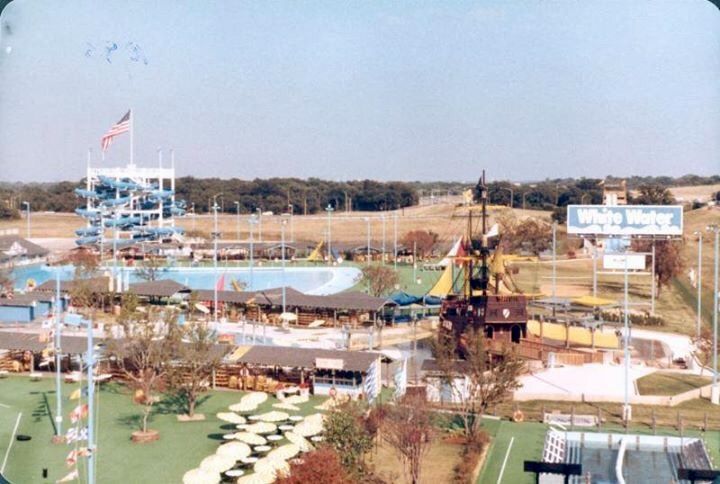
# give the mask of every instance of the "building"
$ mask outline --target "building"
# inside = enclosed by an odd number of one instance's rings
[[[608,178],[601,182],[603,189],[603,205],[615,206],[620,205],[627,205],[628,201],[628,193],[626,180],[616,180]]]
[[[0,267],[13,267],[17,266],[44,263],[49,253],[48,250],[26,239],[19,236],[17,229],[0,231]]]

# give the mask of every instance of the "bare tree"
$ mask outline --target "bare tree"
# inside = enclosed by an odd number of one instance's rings
[[[141,428],[143,435],[148,433],[148,420],[154,404],[159,400],[159,393],[165,389],[165,382],[173,356],[177,351],[179,334],[173,315],[161,314],[148,308],[139,308],[136,295],[128,293],[123,296],[121,312],[116,323],[122,330],[118,337],[111,339],[108,345],[108,352],[115,357],[118,365],[127,379],[131,388],[135,390],[135,400],[144,407]]]
[[[382,438],[387,443],[398,453],[403,464],[407,481],[416,484],[420,482],[421,469],[422,461],[430,449],[435,432],[435,426],[431,410],[424,396],[420,395],[409,396],[409,395],[395,405],[389,405],[382,423]]]
[[[134,270],[137,277],[146,281],[154,281],[158,279],[162,270],[164,263],[161,259],[153,257],[148,258],[144,258],[139,266]]]
[[[414,230],[408,232],[402,237],[401,242],[405,247],[410,248],[416,247],[416,256],[419,258],[424,258],[430,255],[438,239],[438,234],[428,230]]]
[[[14,280],[12,276],[12,267],[0,267],[0,297],[4,297],[8,295],[12,294],[14,286]]]
[[[204,392],[208,390],[213,372],[219,365],[220,361],[219,355],[212,350],[217,339],[216,333],[209,328],[207,323],[201,322],[188,323],[180,330],[181,342],[177,347],[177,353],[170,371],[168,380],[172,390],[185,400],[187,407],[187,415],[192,418],[195,414],[195,409],[199,396]]]
[[[501,353],[494,358],[486,344],[485,338],[481,330],[468,329],[461,337],[464,359],[458,359],[458,343],[452,334],[444,333],[439,334],[435,344],[434,351],[441,384],[450,391],[457,409],[462,420],[465,437],[468,443],[476,441],[480,431],[482,416],[489,407],[502,401],[514,390],[520,386],[518,378],[524,368],[524,364],[512,351],[509,346],[505,346]]]
[[[392,291],[399,282],[399,278],[397,273],[392,268],[381,265],[371,265],[363,268],[362,270],[363,276],[367,281],[370,294],[377,297],[385,295]]]

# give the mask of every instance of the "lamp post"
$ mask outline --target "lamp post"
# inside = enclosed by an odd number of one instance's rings
[[[507,191],[510,193],[510,197],[509,206],[511,208],[513,208],[513,206],[514,192],[512,188],[498,187],[499,189]]]
[[[236,240],[239,241],[240,239],[240,202],[238,201],[234,201],[234,205],[236,206]]]
[[[286,292],[285,269],[285,259],[286,261],[285,252],[285,225],[287,224],[287,220],[283,217],[281,221],[281,253],[282,275],[282,313],[285,314],[286,312]]]
[[[367,236],[367,252],[366,265],[369,265],[371,260],[371,255],[370,240],[371,236],[370,217],[366,217],[364,218],[367,224],[366,234]]]
[[[698,237],[698,266],[696,279],[697,285],[697,310],[696,333],[696,337],[699,338],[701,333],[701,325],[702,321],[701,315],[702,303],[701,299],[702,295],[702,252],[703,234],[700,230],[693,233]]]
[[[31,229],[30,208],[30,203],[24,200],[21,204],[26,206],[26,238],[30,239],[31,233]]]
[[[715,237],[714,242],[714,282],[713,305],[713,378],[711,392],[711,402],[716,405],[720,404],[720,389],[718,386],[717,348],[718,332],[718,293],[719,289],[718,284],[718,266],[720,255],[720,225],[714,224],[707,227],[707,230],[714,232]]]
[[[193,202],[191,206],[192,208],[192,224],[193,232],[195,232],[196,228],[196,218],[195,203]]]
[[[212,206],[214,218],[214,225],[213,238],[214,246],[213,255],[214,273],[215,277],[214,284],[214,304],[213,308],[214,316],[214,321],[218,322],[218,281],[219,283],[218,274],[218,208],[219,208],[216,202]]]
[[[332,257],[331,234],[331,216],[334,209],[329,203],[326,209],[328,216],[328,232],[327,241],[328,263],[332,265]]]
[[[258,241],[262,243],[262,212],[261,208],[257,208],[256,210],[258,214]]]
[[[61,370],[61,333],[60,320],[61,316],[60,281],[59,269],[56,267],[55,271],[56,281],[56,292],[54,304],[54,339],[56,390],[56,414],[55,418],[56,428],[56,439],[60,440],[63,434],[62,429],[63,416],[62,409],[62,397],[61,378],[60,374]]]
[[[385,264],[386,244],[386,218],[384,212],[381,216],[382,224],[382,262],[383,266]]]
[[[294,235],[294,208],[293,204],[288,204],[288,208],[290,217],[290,239],[293,244],[295,242]]]
[[[556,242],[557,222],[554,221],[552,225],[552,301],[552,314],[554,318],[556,314],[556,249]]]
[[[253,214],[248,218],[249,228],[249,283],[248,290],[252,290],[253,286],[253,260],[254,256],[253,235],[253,226],[258,223],[256,216]]]
[[[628,277],[628,255],[626,247],[624,261],[624,395],[623,418],[626,427],[626,429],[631,418],[631,407],[629,403],[629,369],[630,361],[629,341],[630,337],[629,322],[629,298],[628,294],[629,290]]]
[[[398,220],[398,216],[396,211],[394,214],[394,253],[393,255],[394,269],[397,273],[397,254],[398,250],[397,243],[398,228],[397,226]]]

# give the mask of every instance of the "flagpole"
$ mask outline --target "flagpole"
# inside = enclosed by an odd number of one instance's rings
[[[134,113],[131,108],[130,111],[130,165],[134,167]]]
[[[57,266],[55,270],[56,282],[56,295],[54,305],[55,309],[54,314],[55,318],[55,342],[56,398],[56,438],[59,443],[62,437],[62,423],[63,419],[62,412],[62,393],[60,372],[61,360],[61,355],[60,316],[60,280],[59,269]]]
[[[93,323],[92,319],[87,321],[88,328],[87,337],[88,395],[88,484],[95,484],[96,480],[95,475],[95,465],[94,420],[94,377],[93,373],[94,365]]]

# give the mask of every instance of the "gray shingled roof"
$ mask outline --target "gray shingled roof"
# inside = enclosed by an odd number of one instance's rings
[[[102,277],[97,277],[79,280],[82,282],[77,282],[73,280],[60,281],[60,291],[63,293],[70,293],[77,283],[86,283],[92,292],[101,293],[109,292],[109,285],[110,281],[108,277]],[[55,292],[56,288],[56,280],[49,280],[36,287],[34,291],[47,292]]]
[[[31,257],[41,257],[49,254],[48,250],[28,240],[16,235],[5,235],[0,237],[0,261],[13,258],[4,253],[11,248],[14,243],[17,243],[24,248],[26,252],[20,256]]]
[[[316,358],[333,359],[340,359],[344,361],[343,370],[350,371],[366,372],[372,363],[381,357],[381,353],[371,352],[347,351],[307,348],[283,347],[275,346],[253,346],[235,361],[242,363],[267,366],[276,366],[315,369]]]
[[[47,293],[39,293],[32,292],[25,294],[16,294],[11,298],[0,298],[0,306],[29,306],[36,302],[52,302],[54,299],[54,295]]]
[[[171,279],[165,279],[163,280],[159,280],[134,283],[129,285],[128,292],[132,292],[138,296],[149,297],[170,297],[181,292],[190,292],[190,288]]]

